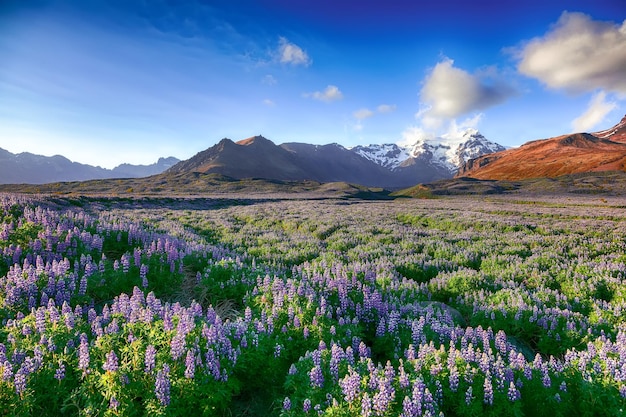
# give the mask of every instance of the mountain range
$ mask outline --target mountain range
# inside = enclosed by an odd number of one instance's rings
[[[378,144],[348,148],[335,143],[323,145],[289,142],[278,145],[262,136],[256,136],[236,142],[227,138],[186,160],[180,162],[175,158],[162,158],[155,164],[144,166],[124,164],[110,170],[72,162],[62,156],[46,157],[25,153],[15,155],[0,148],[0,183],[8,184],[25,183],[35,184],[92,179],[147,177],[145,187],[154,182],[156,189],[174,178],[183,183],[187,177],[191,181],[209,176],[220,176],[228,180],[310,181],[321,183],[349,183],[395,190],[446,179],[466,177],[483,180],[502,180],[513,181],[531,178],[553,178],[565,175],[606,171],[626,171],[626,115],[618,124],[609,129],[593,133],[576,133],[529,142],[517,148],[508,149],[487,139],[473,128],[439,137],[419,137],[410,143]]]
[[[338,144],[317,145],[291,142],[278,145],[262,136],[256,136],[236,142],[226,138],[215,145],[172,167],[166,172],[175,174],[186,172],[215,173],[235,178],[261,178],[288,181],[310,180],[322,182],[347,182],[369,186],[397,189],[423,182],[429,182],[452,177],[461,165],[473,157],[506,149],[488,140],[475,129],[469,129],[458,134],[434,138],[421,138],[409,144],[389,144],[360,146],[348,148]]]
[[[589,172],[614,171],[626,171],[626,115],[618,124],[609,129],[593,133],[578,133],[563,135],[547,139],[531,141],[517,148],[509,149],[468,160],[458,171],[457,177],[467,177],[488,180],[520,180],[532,178],[552,178],[565,175]]]
[[[112,169],[107,169],[95,166],[73,162],[65,157],[58,155],[47,157],[26,152],[15,154],[0,148],[0,184],[16,184],[20,183],[39,184],[67,181],[83,181],[93,179],[122,178],[131,178],[144,177],[161,173],[180,161],[175,157],[161,158],[155,163],[148,165],[140,165],[122,164]]]
[[[226,138],[184,162],[172,157],[159,159],[157,163],[150,165],[137,165],[123,164],[111,170],[73,162],[60,155],[49,157],[27,153],[13,154],[0,148],[0,183],[9,184],[24,183],[37,184],[66,181],[82,181],[94,179],[121,178],[136,178],[159,174],[165,171],[172,173],[193,172],[214,173],[238,179],[247,178],[259,178],[290,181],[310,180],[322,182],[344,182],[395,189],[411,186],[415,184],[453,177],[459,167],[471,158],[505,149],[501,146],[488,140],[474,129],[435,138],[420,137],[412,143],[372,145],[347,148],[338,144],[316,145],[293,142],[277,145],[262,136],[256,136],[236,142]]]

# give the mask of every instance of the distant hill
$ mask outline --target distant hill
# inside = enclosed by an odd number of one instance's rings
[[[160,173],[169,168],[180,160],[173,157],[159,159],[156,163],[149,165],[139,165],[123,164],[111,170],[95,166],[73,162],[62,156],[58,155],[47,157],[26,152],[15,154],[0,148],[0,184],[18,184],[22,183],[37,184],[65,181],[79,181],[95,179],[134,177],[143,177]]]
[[[481,156],[465,163],[458,172],[457,177],[469,177],[478,179],[499,180],[517,180],[542,177],[551,178],[570,174],[609,171],[626,171],[626,115],[618,124],[609,129],[591,134],[587,133],[575,133],[542,140],[531,141],[519,147]]]
[[[155,163],[147,165],[135,165],[126,163],[119,165],[112,170],[114,177],[135,178],[144,177],[159,174],[170,168],[180,161],[178,158],[170,157],[165,158],[161,157]]]

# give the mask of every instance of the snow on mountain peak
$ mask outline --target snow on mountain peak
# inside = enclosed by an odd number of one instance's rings
[[[406,135],[404,140],[394,144],[359,146],[352,148],[358,154],[382,166],[394,170],[404,165],[407,160],[420,158],[429,160],[432,164],[445,168],[454,174],[467,160],[486,154],[504,150],[504,147],[487,139],[477,130],[472,127],[461,131],[455,131],[436,137],[418,129],[413,130],[410,135]]]

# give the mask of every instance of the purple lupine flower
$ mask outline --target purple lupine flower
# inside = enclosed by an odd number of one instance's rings
[[[451,391],[456,392],[458,388],[460,375],[459,374],[457,366],[453,366],[450,370],[449,380],[449,384]]]
[[[430,412],[431,416],[435,414],[435,401],[432,394],[428,388],[424,388],[424,401],[423,406],[425,410],[425,412]]]
[[[110,398],[109,405],[109,409],[115,410],[119,407],[120,403],[119,402],[114,395]]]
[[[409,344],[409,345],[405,353],[405,356],[407,360],[412,361],[416,359],[416,354],[415,349],[413,344]]]
[[[392,386],[390,381],[386,378],[381,378],[379,385],[379,391],[374,394],[372,401],[372,407],[376,414],[377,415],[384,415],[388,409],[389,406],[393,401],[395,397],[395,390]]]
[[[443,400],[443,387],[441,381],[437,380],[435,380],[436,389],[435,394],[435,399],[438,404],[441,404]]]
[[[87,276],[85,275],[81,277],[79,288],[79,295],[81,295],[81,296],[86,294],[88,282],[87,281]]]
[[[329,368],[332,378],[335,382],[338,381],[339,377],[339,359],[336,359],[338,358],[334,356],[330,358]]]
[[[172,339],[170,343],[170,348],[171,356],[173,360],[178,360],[182,355],[184,351],[185,345],[185,335],[178,332]]]
[[[90,361],[89,348],[86,334],[82,333],[80,336],[80,344],[78,349],[79,361],[78,366],[83,372],[83,374],[89,373],[89,369],[88,371]]]
[[[370,350],[365,343],[361,341],[359,344],[358,348],[359,356],[362,358],[369,358],[371,353],[370,354]]]
[[[484,388],[484,403],[487,404],[492,405],[493,403],[493,389],[490,372],[484,375],[486,376],[485,377],[483,386]]]
[[[283,402],[283,409],[287,411],[289,411],[291,408],[291,401],[289,397],[285,397],[284,401]]]
[[[508,393],[507,393],[509,401],[513,402],[518,400],[521,399],[521,394],[514,383],[511,381],[509,384]]]
[[[426,387],[425,383],[420,376],[414,383],[412,393],[412,399],[411,397],[412,402],[418,411],[418,415],[422,415],[422,406],[425,401],[424,394]]]
[[[114,318],[106,327],[104,331],[107,334],[115,334],[119,332],[119,326],[117,318]]]
[[[472,401],[474,397],[473,394],[473,390],[471,385],[467,390],[466,392],[465,399],[466,404],[469,405]]]
[[[7,360],[5,360],[2,366],[3,371],[2,374],[2,380],[8,383],[13,376],[13,369],[11,363]]]
[[[75,325],[75,317],[74,313],[73,313],[70,308],[70,311],[64,314],[64,321],[66,326],[68,330],[73,330],[73,329]]]
[[[59,362],[59,366],[56,370],[55,373],[54,378],[60,381],[65,378],[65,365],[61,362]]]
[[[137,247],[136,247],[133,252],[134,264],[135,266],[139,267],[141,263],[141,252],[142,254],[141,248]]]
[[[311,386],[315,388],[320,388],[323,386],[324,382],[324,378],[321,367],[319,365],[315,365],[311,370],[309,373]]]
[[[185,362],[186,366],[185,373],[184,372],[185,377],[189,379],[193,379],[195,374],[195,357],[194,353],[192,349],[188,349]]]
[[[527,380],[531,380],[532,378],[532,369],[531,367],[526,365],[525,367],[524,365],[524,372],[523,370],[524,376]]]
[[[14,378],[14,385],[16,393],[21,396],[22,393],[26,390],[27,384],[26,375],[26,371],[21,368],[15,373]]]
[[[154,346],[152,345],[148,345],[145,352],[144,361],[145,366],[144,371],[146,373],[150,373],[154,370],[155,366],[156,350]]]
[[[307,398],[306,398],[303,403],[303,411],[308,414],[311,409],[311,400]]]
[[[311,353],[311,357],[314,365],[316,366],[320,366],[321,364],[321,354],[320,350],[315,350]]]
[[[292,363],[290,366],[288,373],[290,375],[295,375],[297,373],[297,369],[295,365],[295,364]]]
[[[350,367],[349,370],[349,374],[340,380],[339,384],[341,388],[344,395],[345,401],[350,403],[355,400],[358,396],[360,390],[360,386],[361,380],[360,375],[357,373]]]
[[[495,339],[495,345],[499,352],[504,356],[507,354],[508,348],[508,343],[506,335],[503,330],[501,330],[497,332]]]
[[[109,372],[113,372],[117,371],[119,367],[118,363],[118,359],[117,356],[113,350],[112,350],[107,354],[106,355],[106,360],[102,367],[105,371]]]
[[[407,396],[405,396],[402,404],[403,406],[403,410],[400,416],[401,417],[410,417],[419,416],[420,414],[416,406],[411,399]]]
[[[157,371],[157,376],[155,382],[155,394],[161,405],[165,406],[169,405],[170,401],[170,384],[169,375],[170,369],[168,365],[164,363],[162,370]]]
[[[142,282],[142,286],[144,289],[147,288],[149,283],[148,282],[147,278],[148,268],[145,264],[141,264],[140,271],[140,278]]]
[[[400,358],[399,373],[398,378],[399,384],[401,388],[406,389],[410,386],[410,381],[408,376],[404,368],[403,360],[401,359]]]
[[[35,325],[36,329],[39,333],[43,333],[45,332],[46,324],[46,309],[42,307],[40,307],[36,310],[35,315]]]
[[[369,417],[371,414],[372,407],[372,403],[370,398],[367,392],[366,391],[363,395],[361,405],[361,416],[364,417]]]

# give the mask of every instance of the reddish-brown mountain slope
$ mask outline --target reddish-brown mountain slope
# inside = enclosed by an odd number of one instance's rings
[[[611,128],[606,130],[593,133],[594,136],[605,139],[608,139],[615,142],[626,143],[626,114],[618,124]]]
[[[459,170],[457,177],[470,177],[479,179],[502,180],[515,180],[544,177],[555,177],[563,175],[586,172],[609,171],[615,170],[626,171],[626,116],[621,122],[612,128],[594,134],[580,133],[565,135],[548,139],[532,141],[516,148],[483,156],[472,160]]]

